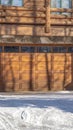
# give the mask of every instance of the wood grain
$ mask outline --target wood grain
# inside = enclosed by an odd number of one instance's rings
[[[0,91],[15,92],[13,91],[19,92],[32,91],[57,91],[66,89],[66,88],[72,81],[71,82],[72,76],[72,62],[73,58],[71,53],[46,53],[48,54],[40,53],[36,53],[32,54],[28,53],[18,53],[20,54],[14,53],[0,53],[0,80],[1,78],[0,85]]]

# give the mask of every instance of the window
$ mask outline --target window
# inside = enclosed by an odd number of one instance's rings
[[[73,47],[64,47],[60,46],[52,47],[46,47],[48,46],[44,47],[45,46],[41,47],[38,47],[38,53],[73,53]]]
[[[0,52],[2,52],[2,47],[0,45]]]
[[[5,46],[4,48],[4,52],[19,52],[19,47],[17,46]]]
[[[41,53],[50,53],[52,49],[50,48],[52,47],[48,47],[46,46],[44,47],[38,47],[38,52]]]
[[[67,52],[67,48],[65,47],[53,47],[53,53],[63,53]]]
[[[71,46],[67,47],[65,46],[66,47],[62,46],[38,46],[40,47],[36,46],[35,47],[31,46],[30,47],[28,46],[0,46],[0,54],[1,52],[10,53],[73,53],[73,47]]]
[[[31,53],[35,52],[35,47],[21,47],[21,52],[27,53]]]
[[[11,6],[23,6],[23,0],[0,0],[0,4],[2,5]]]
[[[71,8],[71,4],[72,0],[51,0],[51,7],[54,8]]]
[[[38,52],[41,53],[66,53],[67,52],[67,48],[65,47],[49,47],[45,46],[47,47],[38,47]],[[70,51],[69,50],[69,52],[70,52]]]
[[[68,47],[68,52],[71,53],[69,52],[73,53],[73,47]]]
[[[72,4],[72,0],[51,0],[51,8],[71,8]],[[64,14],[70,14],[68,13],[61,13]],[[59,12],[58,12],[54,14],[59,14]]]

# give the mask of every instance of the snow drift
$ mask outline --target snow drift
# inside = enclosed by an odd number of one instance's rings
[[[23,96],[17,95],[9,96],[1,95],[0,98],[0,130],[73,130],[73,94],[65,93],[58,93],[60,94],[56,94],[38,95],[29,95]]]

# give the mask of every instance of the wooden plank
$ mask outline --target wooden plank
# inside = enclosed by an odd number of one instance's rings
[[[50,33],[45,33],[45,27],[43,26],[38,26],[28,25],[30,26],[24,25],[7,25],[3,24],[5,25],[1,24],[0,25],[0,35],[23,35],[38,36],[73,36],[73,28],[69,26],[70,27],[64,26],[59,27],[61,26],[53,26],[51,27],[51,31],[50,32],[52,33],[48,34]]]
[[[51,19],[49,24],[48,22],[46,23],[47,19],[45,22],[45,19],[42,17],[26,17],[20,16],[22,17],[18,17],[12,16],[14,17],[8,16],[4,17],[6,18],[1,17],[3,18],[0,18],[0,23],[13,24],[11,23],[16,24],[30,24],[28,25],[32,24],[36,24],[41,25],[39,24],[43,25],[47,24],[46,25],[46,28],[49,28],[47,26],[49,26],[50,29],[50,24],[53,25],[65,25],[63,26],[68,25],[69,25],[73,26],[73,18],[68,18],[70,19],[64,18],[60,19],[56,18],[58,19],[52,18]],[[48,31],[48,30],[47,29],[47,31]]]
[[[53,82],[54,84],[52,88],[53,91],[58,91],[63,90],[63,84],[64,76],[64,72],[62,73],[53,73],[53,78],[54,76]]]
[[[68,15],[58,14],[51,14],[51,19],[54,19],[52,18],[57,19],[73,19],[73,17]]]
[[[4,18],[0,18],[0,23],[15,23],[13,24],[17,23],[28,24],[44,24],[45,22],[45,20],[40,18],[29,18],[25,17],[27,18],[21,17],[6,17]]]
[[[49,33],[50,31],[50,26],[51,22],[50,17],[50,0],[46,0],[46,26],[45,24],[46,28],[45,29],[46,33]]]
[[[36,11],[19,11],[13,10],[15,11],[9,10],[7,10],[4,12],[2,11],[0,15],[1,16],[10,16],[15,17],[13,16],[20,17],[45,17],[45,13],[43,12],[39,12],[39,13]],[[3,12],[3,15],[2,13]]]
[[[10,6],[12,7],[4,6],[0,6],[0,10],[10,10],[23,11],[31,11],[29,10],[34,11],[32,10],[41,11],[46,11],[45,7],[39,7],[33,8],[35,7],[31,8],[33,7],[29,8],[31,7],[28,8],[24,7],[14,7]],[[62,8],[51,8],[51,12],[61,12],[72,13],[73,11],[73,9],[69,9],[65,8],[66,9]]]
[[[15,11],[10,10],[6,10],[4,13],[3,9],[1,12],[0,10],[0,18],[3,17],[20,17],[18,18],[23,17],[31,17],[29,18],[33,17],[37,17],[46,18],[46,13],[42,12],[39,12],[39,13],[36,11],[17,11],[13,10]],[[54,14],[50,14],[50,19],[73,19],[73,17],[68,15],[64,15]]]
[[[0,10],[5,10],[3,11],[7,10],[11,10],[15,11],[13,10],[20,11],[34,11],[32,10],[37,11],[42,11],[40,12],[45,11],[45,8],[43,7],[36,7],[36,8],[28,6],[30,7],[26,8],[28,7],[17,7],[13,6],[15,7],[11,6],[0,6]]]
[[[72,25],[73,27],[73,19],[68,19],[64,18],[66,19],[62,18],[64,19],[51,19],[51,25]]]
[[[61,12],[72,13],[73,11],[73,9],[61,8],[51,8],[51,12]]]
[[[14,84],[10,82],[11,83],[6,82],[8,83],[5,83],[5,91],[1,91],[4,92],[18,92],[19,90],[19,83],[15,82],[17,83],[14,83]]]
[[[18,62],[8,62],[8,63],[7,65],[5,61],[4,65],[5,69],[7,72],[11,70],[11,72],[12,70],[14,74],[19,71],[19,66]]]
[[[30,11],[31,10],[41,11],[45,11],[47,10],[43,7],[36,7],[36,8],[35,10],[33,6],[33,8],[28,7],[30,8],[20,7],[16,7],[10,6],[12,7],[4,6],[0,6],[0,10],[18,10],[16,11],[20,10],[24,10],[22,11],[26,10]],[[73,11],[73,9],[69,9],[65,8],[66,9],[62,8],[51,8],[51,12],[61,12],[72,13]]]
[[[19,82],[19,71],[17,74],[17,71],[15,75],[13,72],[11,72],[10,68],[8,72],[5,70],[7,69],[3,70],[7,73],[3,74],[3,78],[5,82],[12,82],[14,78],[15,83],[16,82]]]
[[[45,47],[62,47],[60,46],[68,48],[66,47],[73,47],[73,44],[68,42],[69,43],[65,42],[67,43],[64,42],[60,43],[62,42],[58,43],[42,43],[44,44],[40,43],[35,44],[33,43],[18,43],[14,42],[16,43],[12,42],[7,43],[9,42],[6,43],[4,42],[0,42],[0,46],[2,47],[7,46],[17,46],[22,47],[20,46],[29,47],[27,46],[32,47],[41,47],[39,46],[43,47],[47,46]],[[30,53],[6,53],[6,56],[5,53],[0,53],[2,56],[1,58],[7,60],[8,59],[9,61],[8,57],[9,59],[10,57],[11,61],[19,61],[19,57],[16,57],[18,56],[16,55],[21,56],[21,61],[25,61],[24,58],[25,57],[26,57],[26,61],[29,61],[30,57]],[[38,55],[38,60],[39,62],[41,58],[42,60],[43,62],[44,60],[43,61],[42,57],[45,57],[45,53],[40,53],[36,54]],[[70,59],[68,58],[72,55],[70,53],[66,53],[68,60],[71,61],[71,57]],[[52,54],[51,52],[49,55],[46,53],[48,57],[48,61],[51,61],[50,55],[51,56],[50,54]],[[55,56],[58,56],[59,59],[59,53],[54,53]],[[60,57],[62,55],[63,56],[65,55],[61,53],[60,52]],[[13,54],[13,56],[9,56],[12,54]],[[12,57],[15,56],[14,58]],[[31,54],[33,54],[32,52]],[[33,60],[34,62],[34,59]]]
[[[53,59],[56,64],[58,61],[59,65],[61,65],[63,65],[59,63],[61,62],[62,63],[63,62],[64,64],[65,58],[65,53],[54,53],[54,59]]]
[[[34,53],[21,53],[21,62],[27,62],[25,63],[31,62],[31,56],[33,55],[32,63],[33,62],[35,61],[34,57],[36,57],[32,54]],[[31,44],[31,46],[32,46],[32,45]]]

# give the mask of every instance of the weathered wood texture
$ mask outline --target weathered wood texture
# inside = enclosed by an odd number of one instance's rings
[[[45,29],[44,26],[39,26],[31,25],[27,26],[29,25],[11,25],[13,24],[10,25],[0,24],[0,35],[28,35],[33,36],[31,35],[36,36],[73,36],[73,27],[71,26],[66,27],[68,26],[52,26],[50,30],[50,33],[45,33]]]
[[[50,15],[51,14],[50,9],[50,0],[46,0],[46,7],[45,5],[46,9],[46,26],[45,30],[46,28],[46,33],[49,33],[50,31],[50,26],[51,22]]]
[[[72,1],[72,10],[73,8],[73,0]],[[72,13],[72,18],[73,16],[73,11]]]
[[[61,36],[65,36],[65,33],[61,33],[63,32],[63,28],[61,28],[61,32],[59,33],[58,31],[60,26],[63,26],[64,28],[65,29],[70,26],[73,27],[73,19],[72,15],[68,16],[70,15],[63,15],[63,12],[70,13],[72,14],[73,13],[73,9],[69,9],[55,8],[50,8],[50,0],[40,0],[42,1],[34,0],[29,0],[31,1],[25,0],[24,2],[24,6],[22,7],[10,7],[0,6],[0,22],[1,28],[0,26],[1,35],[10,35],[8,34],[13,35],[34,35],[47,36],[45,35],[49,36],[51,35],[56,36],[54,35]],[[61,12],[62,14],[53,15],[51,12]],[[57,33],[55,33],[54,27],[55,25],[57,29],[56,30]],[[52,28],[54,31],[54,33],[52,33]],[[39,29],[41,33],[38,32]],[[71,32],[73,33],[73,29]],[[71,34],[72,35],[73,37],[73,34]],[[27,31],[28,30],[30,31]]]
[[[16,92],[33,91],[48,91],[53,90],[55,91],[60,90],[64,90],[69,88],[70,86],[73,90],[73,68],[72,63],[73,59],[73,55],[71,54],[65,53],[67,54],[61,53],[63,54],[57,53],[58,54],[54,53],[55,54],[51,53],[48,54],[44,53],[36,53],[32,54],[26,53],[0,53],[0,91],[11,92]]]
[[[45,13],[42,9],[42,11],[30,10],[27,11],[23,10],[16,10],[18,9],[13,10],[9,10],[5,9],[4,12],[2,9],[0,12],[0,23],[7,23],[11,24],[12,23],[17,24],[21,23],[19,24],[30,24],[28,25],[33,24],[43,24],[45,27],[45,24],[48,24],[49,27],[49,23],[49,21],[51,25],[59,25],[57,24],[62,25],[73,25],[73,17],[71,16],[60,15],[56,15],[50,14],[50,7],[48,6],[46,10],[46,11]],[[60,23],[60,21],[61,17],[62,19]],[[56,9],[53,10],[56,11]],[[47,21],[48,23],[46,23]],[[64,13],[64,10],[63,11]]]

